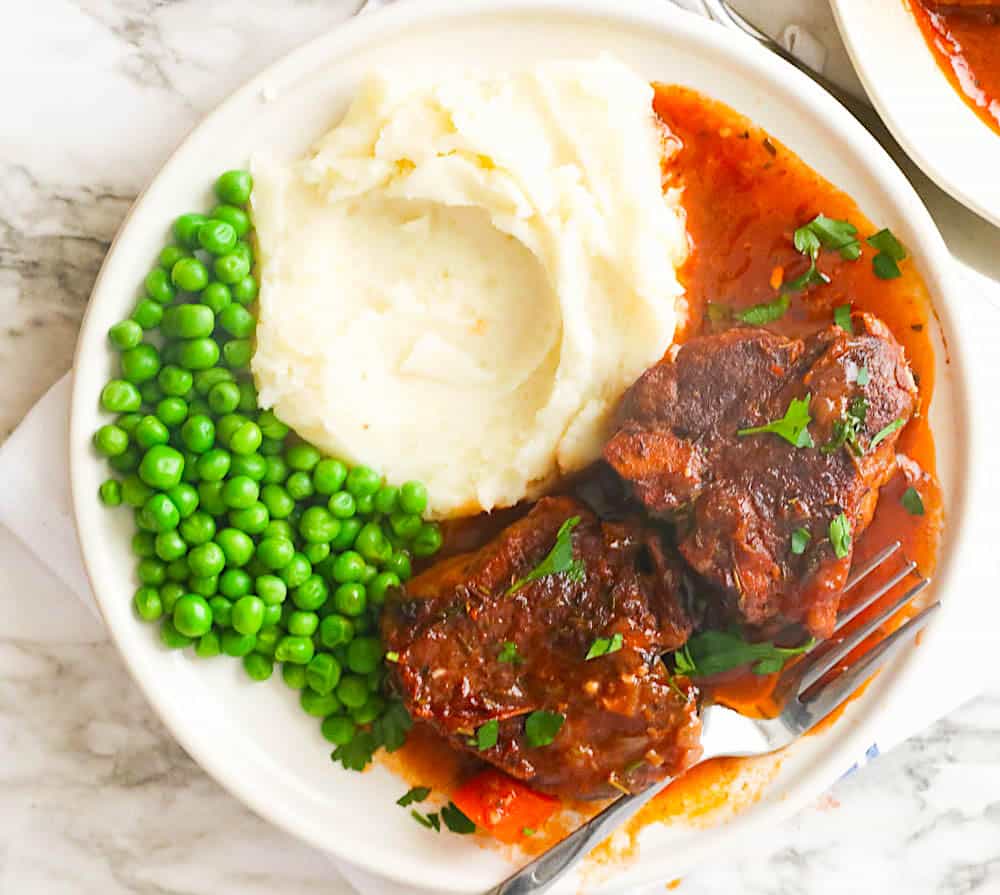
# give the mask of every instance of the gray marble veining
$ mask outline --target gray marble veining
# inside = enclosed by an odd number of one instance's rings
[[[0,146],[0,440],[8,434],[35,400],[70,366],[76,332],[103,255],[134,197],[186,131],[225,94],[268,62],[337,21],[359,4],[347,0],[33,0],[6,4],[0,46],[3,110]],[[256,817],[211,780],[183,753],[147,706],[97,622],[6,531],[0,534],[0,895],[169,895],[277,895],[281,893],[348,891],[326,858]],[[1000,686],[837,785],[811,809],[772,833],[771,845],[758,854],[704,868],[684,880],[678,891],[687,895],[819,895],[870,892],[948,895],[1000,892]],[[819,10],[820,33],[830,34],[826,12]]]

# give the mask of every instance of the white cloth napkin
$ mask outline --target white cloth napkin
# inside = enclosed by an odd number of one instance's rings
[[[100,620],[83,567],[73,521],[66,451],[72,373],[58,381],[29,413],[0,450],[0,521],[21,539],[43,564],[49,567],[76,598]],[[962,701],[948,688],[941,688],[927,698],[917,700],[911,709],[887,720],[884,728],[864,756],[858,756],[858,766],[913,734],[956,707]],[[816,67],[821,68],[828,49],[806,27],[790,23],[780,35],[787,46]],[[335,862],[342,876],[364,895],[408,895],[412,890],[377,879],[348,865]],[[1000,284],[967,270],[971,292],[987,299],[1000,309]],[[756,4],[745,2],[738,4],[751,13],[758,4],[770,20],[775,12],[770,0],[761,0]],[[962,698],[975,695],[967,690]],[[373,6],[387,2],[379,0]]]

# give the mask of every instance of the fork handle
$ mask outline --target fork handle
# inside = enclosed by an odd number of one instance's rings
[[[612,833],[623,825],[668,785],[673,778],[668,777],[635,794],[621,796],[550,849],[509,877],[497,886],[487,891],[484,895],[540,895],[553,885],[589,852]]]

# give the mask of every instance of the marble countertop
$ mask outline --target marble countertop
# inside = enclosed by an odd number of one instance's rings
[[[7,436],[31,405],[69,368],[79,322],[99,265],[131,202],[189,128],[233,88],[274,58],[353,12],[353,0],[72,0],[35,0],[8,5],[0,38],[0,77],[5,86],[0,152],[0,440]],[[307,891],[342,893],[349,891],[325,857],[264,823],[207,777],[181,750],[145,703],[100,626],[5,529],[0,532],[0,893],[67,895],[146,893],[271,895]],[[1000,893],[1000,685],[840,783],[814,806],[772,833],[772,846],[758,854],[686,876],[678,890],[685,895],[886,892],[918,894]],[[819,12],[818,32],[833,34],[825,9]]]

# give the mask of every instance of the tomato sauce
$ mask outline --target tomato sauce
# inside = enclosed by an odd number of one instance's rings
[[[951,84],[985,123],[1000,135],[1000,5],[976,7],[973,3],[961,8],[920,0],[907,0],[926,41]]]
[[[853,222],[863,238],[878,231],[849,196],[830,184],[774,138],[728,107],[687,88],[658,85],[653,108],[681,146],[664,164],[664,187],[681,189],[692,251],[680,274],[687,293],[688,315],[677,332],[677,342],[730,324],[710,319],[709,303],[737,310],[775,299],[777,287],[804,272],[809,262],[792,246],[793,231],[819,214]],[[911,260],[902,262],[899,279],[880,280],[872,270],[873,249],[865,246],[862,259],[852,262],[825,251],[817,264],[831,282],[791,296],[791,306],[783,318],[767,327],[788,336],[805,337],[830,324],[834,308],[845,304],[880,316],[904,347],[919,387],[919,409],[896,443],[904,467],[883,490],[875,517],[856,545],[855,558],[860,563],[894,540],[901,540],[903,551],[928,578],[934,569],[943,516],[940,491],[935,476],[935,453],[928,413],[936,377],[931,333],[933,314],[927,291]],[[700,766],[675,781],[628,826],[626,841],[633,844],[642,825],[673,820],[700,823],[746,808],[760,797],[780,766],[780,755],[753,759],[718,759]],[[441,795],[449,794],[481,765],[474,757],[459,756],[434,734],[417,724],[403,749],[385,760],[411,784],[431,785]],[[730,705],[748,715],[767,716],[781,710],[773,694],[777,677],[744,671],[721,676],[703,687],[704,697]],[[445,525],[442,556],[477,548],[525,511],[523,507]],[[566,817],[554,819],[522,847],[535,854],[557,841],[575,826]],[[921,492],[926,513],[911,516],[901,504],[902,493],[912,484]],[[566,806],[576,820],[597,810],[593,803]],[[621,848],[604,847],[595,853],[598,861],[622,856]],[[859,591],[877,587],[878,572]]]

